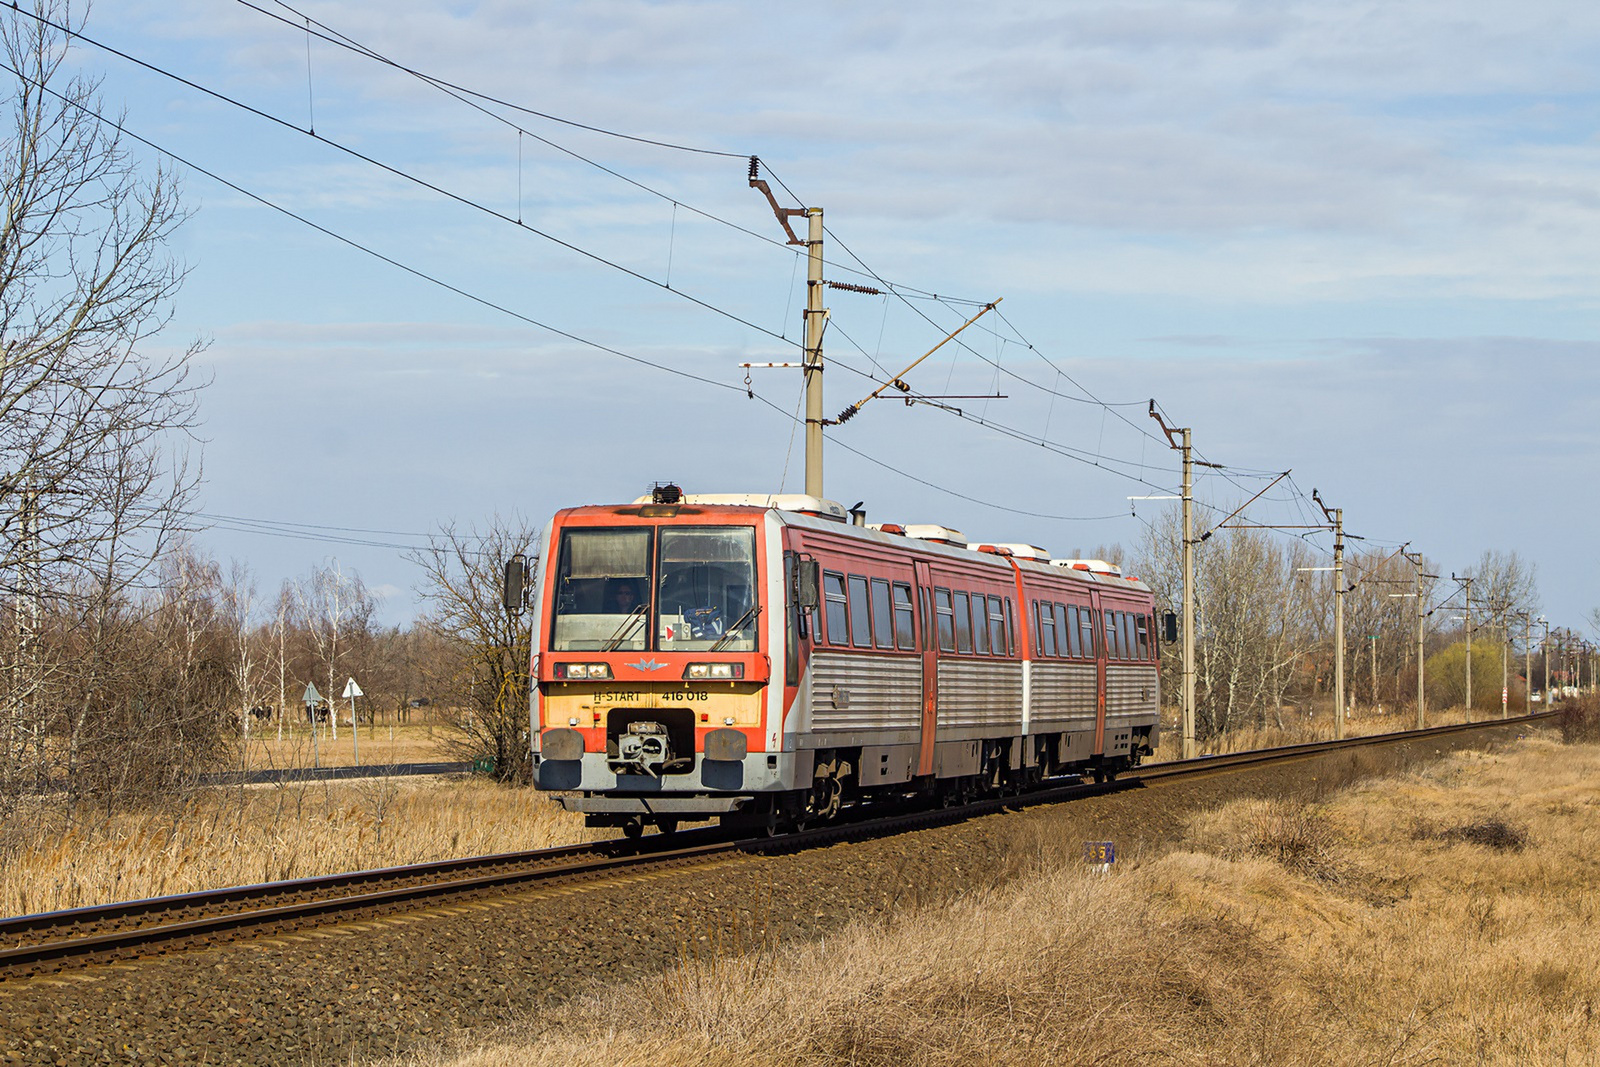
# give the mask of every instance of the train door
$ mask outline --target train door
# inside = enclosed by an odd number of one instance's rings
[[[937,717],[937,643],[931,605],[932,587],[931,569],[928,563],[919,561],[914,563],[919,620],[916,629],[920,639],[922,672],[922,703],[920,747],[917,776],[933,775]]]
[[[1107,688],[1108,676],[1107,663],[1109,652],[1099,589],[1090,589],[1090,595],[1093,614],[1096,663],[1096,718],[1095,722],[1093,755],[1099,756],[1104,754],[1104,735],[1107,704]]]

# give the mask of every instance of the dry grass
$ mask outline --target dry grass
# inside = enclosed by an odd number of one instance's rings
[[[198,791],[159,810],[115,813],[76,811],[59,801],[42,801],[22,810],[0,834],[0,916],[40,912],[212,888],[580,842],[594,835],[582,827],[582,817],[565,812],[547,795],[528,788],[503,787],[484,780],[377,778],[334,783]]]
[[[460,1067],[723,1064],[950,1064],[1163,1063],[1252,1064],[1592,1063],[1600,1043],[1600,896],[1600,747],[1566,747],[1537,738],[1506,754],[1463,753],[1408,775],[1364,783],[1318,803],[1244,801],[1197,817],[1185,847],[1102,878],[1059,866],[945,906],[908,910],[891,923],[859,926],[823,942],[688,960],[662,977],[592,992],[498,1041],[459,1054],[419,1053],[409,1063]]]

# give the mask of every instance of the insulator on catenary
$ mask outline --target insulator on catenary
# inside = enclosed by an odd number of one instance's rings
[[[753,182],[758,178],[760,162],[758,156],[752,155],[749,159],[749,164],[748,179]]]
[[[842,424],[850,420],[859,410],[857,406],[852,405],[842,410],[836,421],[838,424]]]
[[[883,295],[882,290],[868,286],[841,282],[827,281],[826,284],[829,288],[871,295]]]

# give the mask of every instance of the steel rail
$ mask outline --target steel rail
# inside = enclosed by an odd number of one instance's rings
[[[984,798],[950,808],[863,806],[860,821],[835,823],[774,837],[738,838],[717,827],[648,837],[638,841],[613,840],[213,890],[0,919],[0,981],[90,964],[149,955],[178,946],[215,943],[247,933],[256,936],[492,892],[515,892],[519,887],[600,879],[616,872],[693,864],[727,854],[780,852],[964,821],[982,815],[1143,787],[1150,782],[1308,758],[1346,749],[1411,742],[1470,731],[1532,723],[1559,714],[1550,710],[1533,715],[1211,756],[1152,765],[1135,774],[1104,783],[1049,784],[1026,792]]]

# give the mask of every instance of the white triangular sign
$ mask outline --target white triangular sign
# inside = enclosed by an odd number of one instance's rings
[[[353,677],[348,679],[347,684],[342,695],[343,698],[348,699],[363,696],[363,692]]]
[[[321,697],[314,684],[309,682],[303,696],[303,702],[307,704],[315,704],[321,701]]]

